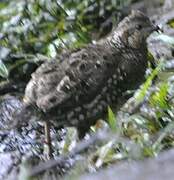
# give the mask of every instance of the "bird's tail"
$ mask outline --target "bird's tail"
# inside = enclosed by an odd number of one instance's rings
[[[14,113],[12,113],[11,117],[8,118],[10,119],[8,123],[4,124],[4,125],[1,129],[0,127],[0,131],[6,131],[14,129],[21,127],[25,124],[28,123],[31,118],[33,114],[33,110],[34,108],[30,105],[23,105],[23,106],[17,109],[16,110]]]

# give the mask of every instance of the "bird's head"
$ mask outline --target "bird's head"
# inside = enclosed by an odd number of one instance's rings
[[[159,29],[158,27],[153,25],[153,24],[147,16],[142,13],[143,12],[133,10],[130,15],[123,19],[113,31],[111,37],[111,39],[113,43],[119,40],[128,46],[134,48],[139,48],[145,44],[146,42],[147,37],[154,31],[156,31]]]

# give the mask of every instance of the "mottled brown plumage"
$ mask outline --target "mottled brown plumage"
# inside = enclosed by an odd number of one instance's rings
[[[24,97],[26,105],[37,106],[39,110],[43,112],[43,119],[53,122],[59,126],[76,126],[83,136],[87,129],[106,113],[108,106],[115,106],[126,90],[135,89],[140,83],[144,77],[144,75],[147,65],[147,52],[146,39],[149,35],[155,29],[148,17],[138,11],[133,11],[131,14],[118,24],[118,27],[114,28],[111,34],[106,38],[94,44],[90,44],[80,50],[61,56],[63,57],[63,62],[58,59],[43,63],[32,75],[32,77],[26,88]]]

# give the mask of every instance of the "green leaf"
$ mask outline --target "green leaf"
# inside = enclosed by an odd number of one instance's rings
[[[174,28],[174,19],[170,20],[167,24],[169,24],[171,28]]]
[[[169,83],[162,83],[160,87],[159,91],[155,92],[155,94],[153,94],[150,100],[151,105],[159,107],[163,109],[167,109],[169,108],[168,104],[166,100],[168,92],[169,85],[167,84]]]
[[[63,154],[65,154],[71,151],[74,146],[75,146],[77,137],[77,130],[76,132],[75,128],[71,127],[73,128],[67,128],[67,133],[65,138],[63,142],[62,143],[62,148],[60,149],[60,153]]]
[[[108,107],[108,121],[110,128],[114,131],[118,130],[117,129],[117,122],[115,114],[113,112],[109,106]]]
[[[2,61],[0,59],[0,76],[7,79],[9,74],[8,70]]]
[[[135,96],[136,101],[139,103],[143,101],[146,94],[148,90],[152,83],[152,81],[158,74],[161,69],[161,68],[163,64],[163,62],[161,62],[153,71],[149,77],[148,77],[146,81],[142,86],[140,90],[139,90]]]
[[[174,122],[173,121],[171,122],[163,129],[155,143],[153,144],[152,148],[156,151],[157,151],[161,150],[162,144],[162,142],[167,135],[172,134],[172,133],[174,129]]]
[[[106,163],[111,161],[114,156],[115,152],[114,154],[114,150],[112,146],[113,146],[114,142],[115,141],[109,141],[109,142],[100,148],[99,148],[97,152],[98,156],[98,158],[95,164],[97,168],[101,167],[102,165]]]

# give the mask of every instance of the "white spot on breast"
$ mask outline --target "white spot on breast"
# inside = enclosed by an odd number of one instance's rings
[[[126,72],[124,72],[123,75],[126,76],[127,76]]]
[[[84,120],[84,115],[82,114],[79,115],[79,120]]]
[[[68,112],[67,119],[69,120],[74,116],[74,112],[72,110],[69,114]]]
[[[70,81],[69,77],[68,76],[64,76],[64,77],[59,83],[56,89],[57,91],[61,91],[63,86],[64,86],[64,84]]]
[[[118,74],[120,74],[120,68],[117,69]]]
[[[117,85],[117,80],[114,80],[113,84],[116,85]]]
[[[113,93],[116,97],[117,94],[117,91],[113,91]]]
[[[103,109],[102,105],[98,105],[97,107],[99,111],[102,111]]]
[[[86,114],[86,118],[87,116],[89,118],[91,115],[90,111],[89,113],[88,111]]]
[[[76,119],[72,119],[71,122],[71,124],[76,126],[78,124],[78,120]]]
[[[125,70],[125,66],[123,64],[121,67],[122,70]]]
[[[116,74],[114,74],[113,77],[115,80],[117,78]]]
[[[97,64],[101,64],[99,60],[96,61]]]
[[[107,102],[111,102],[111,100],[110,96],[108,96],[106,97],[107,101]]]
[[[83,109],[80,107],[79,107],[75,108],[76,113],[77,112],[79,112]]]
[[[108,84],[111,84],[112,82],[112,78],[111,78],[108,80]]]
[[[96,103],[97,105],[101,97],[101,95],[97,95],[99,96],[96,96],[95,100],[93,102],[94,106]]]
[[[70,87],[69,85],[68,85],[65,86],[69,91]]]
[[[121,92],[121,89],[118,88],[117,91],[120,92]]]
[[[98,112],[98,110],[96,109],[95,110],[94,108],[93,113],[95,116]]]
[[[119,79],[122,80],[123,80],[123,76],[119,76]]]
[[[116,99],[116,97],[114,96],[112,96],[112,100],[115,101]]]
[[[107,87],[104,87],[102,91],[104,93],[106,93],[107,89]]]
[[[102,106],[107,106],[107,103],[105,101],[101,101],[100,104],[104,105]]]
[[[77,95],[76,94],[75,99],[78,103],[79,99],[79,96]]]

